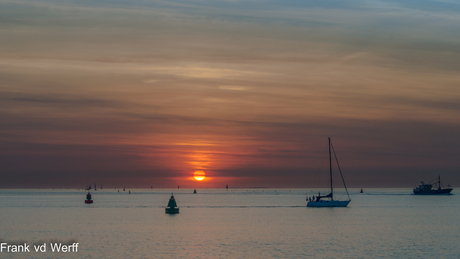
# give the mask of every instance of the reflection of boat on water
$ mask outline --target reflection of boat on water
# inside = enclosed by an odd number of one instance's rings
[[[351,200],[348,194],[348,192],[345,183],[337,158],[336,154],[331,142],[330,138],[328,138],[329,147],[329,151],[330,181],[330,192],[328,195],[322,196],[320,194],[317,196],[312,200],[307,203],[307,207],[345,207],[349,204]],[[342,201],[338,200],[334,200],[333,195],[332,168],[331,149],[331,147],[334,154],[335,159],[345,188],[348,198],[348,200]]]
[[[440,177],[439,175],[436,181],[435,179],[435,184],[437,184],[438,188],[433,188],[433,184],[425,184],[422,180],[421,185],[413,189],[414,196],[415,195],[450,195],[453,189],[448,186],[448,188],[442,188]]]
[[[89,191],[86,197],[85,203],[89,204],[87,203],[93,203],[92,197],[90,193]]]
[[[168,214],[175,214],[179,213],[179,208],[178,208],[174,197],[173,194],[172,194],[168,203],[167,207],[165,209],[165,213]]]

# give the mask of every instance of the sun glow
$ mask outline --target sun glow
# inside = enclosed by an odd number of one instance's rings
[[[194,175],[195,180],[200,181],[201,181],[205,179],[205,172],[203,171],[196,171],[195,170]]]

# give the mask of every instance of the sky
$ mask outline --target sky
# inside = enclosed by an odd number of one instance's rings
[[[105,0],[98,1],[72,0],[0,0],[0,188],[83,188],[89,183],[103,184],[107,188],[171,188],[179,186],[186,188],[258,187],[311,188],[324,184],[318,180],[328,173],[328,137],[331,138],[348,187],[411,187],[440,175],[445,183],[460,187],[460,1],[398,0],[323,0],[319,1],[265,0]],[[194,171],[204,171],[207,177],[202,181],[193,180]]]

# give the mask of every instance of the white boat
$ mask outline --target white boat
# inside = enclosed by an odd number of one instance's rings
[[[179,213],[179,208],[178,208],[174,197],[173,194],[172,194],[168,203],[167,207],[165,209],[165,213],[168,214],[175,214]]]
[[[307,207],[347,207],[351,200],[348,193],[346,186],[336,155],[330,139],[328,137],[329,149],[330,181],[330,192],[328,195],[322,196],[320,194],[312,199],[310,197],[310,201],[307,202]],[[348,200],[344,200],[342,201],[338,200],[334,200],[333,184],[332,177],[332,166],[331,151],[331,147],[334,154],[335,159],[345,188],[348,198]]]

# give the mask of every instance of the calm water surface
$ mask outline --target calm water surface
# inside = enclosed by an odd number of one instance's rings
[[[29,244],[51,242],[79,243],[78,253],[53,253],[49,250],[45,253],[1,253],[0,258],[229,258],[460,258],[460,199],[457,195],[443,196],[411,196],[411,189],[365,189],[362,195],[356,189],[351,192],[352,201],[348,208],[306,208],[305,195],[318,194],[316,189],[268,189],[198,190],[198,194],[192,194],[192,190],[131,190],[131,194],[113,189],[92,191],[94,204],[84,204],[85,192],[73,190],[0,190],[0,238],[2,242],[14,243],[25,242]],[[164,209],[173,191],[180,209],[179,215],[166,215]]]

